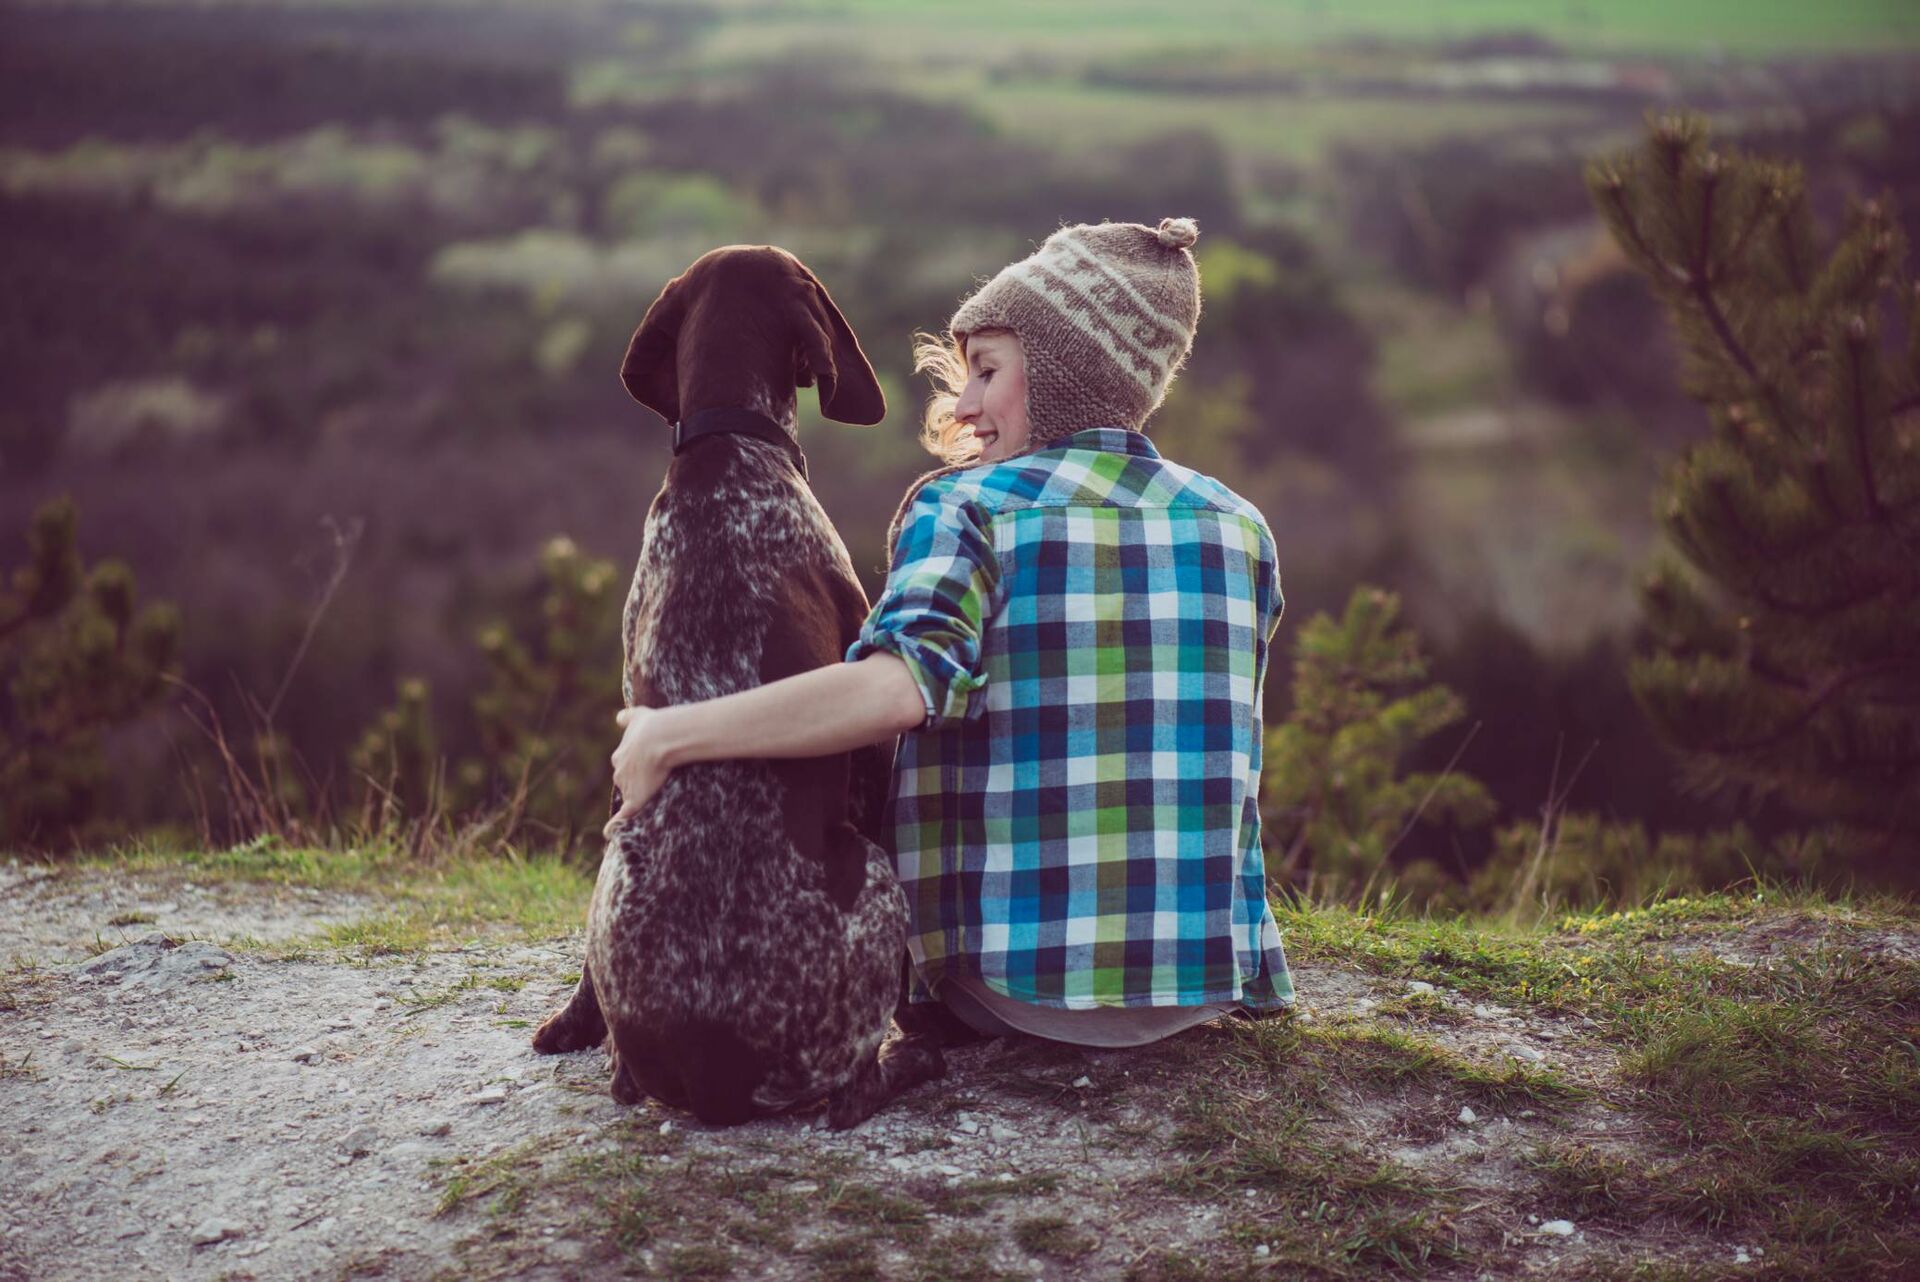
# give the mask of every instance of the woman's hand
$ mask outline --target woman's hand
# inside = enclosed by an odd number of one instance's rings
[[[642,707],[625,708],[616,715],[616,722],[625,728],[624,736],[612,755],[613,781],[622,798],[622,809],[605,824],[603,835],[610,839],[617,827],[641,809],[662,786],[669,771],[660,758],[656,736],[650,734],[649,723],[659,715],[658,710]]]

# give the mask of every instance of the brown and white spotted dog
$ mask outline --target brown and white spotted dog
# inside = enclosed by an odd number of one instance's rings
[[[896,1092],[944,1073],[938,1046],[921,1036],[882,1047],[901,988],[907,908],[879,831],[892,761],[892,744],[829,757],[784,761],[732,760],[683,766],[608,842],[589,914],[587,954],[576,993],[532,1038],[536,1051],[553,1054],[609,1042],[614,1098],[631,1105],[648,1095],[720,1125],[827,1096],[832,1126],[856,1126]],[[823,415],[867,425],[884,418],[885,398],[851,329],[816,276],[784,249],[740,245],[713,250],[664,287],[633,336],[620,373],[630,393],[675,426],[675,454],[651,510],[624,615],[623,693],[627,706],[664,706],[712,698],[841,660],[869,610],[846,549],[808,486],[795,431],[795,386],[816,386]]]

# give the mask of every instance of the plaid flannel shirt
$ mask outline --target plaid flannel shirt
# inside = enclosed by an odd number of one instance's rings
[[[970,974],[1015,1000],[1068,1009],[1237,1002],[1256,1009],[1292,1005],[1293,990],[1278,930],[1267,901],[1259,835],[1260,697],[1270,639],[1284,607],[1270,530],[1258,510],[1215,480],[1164,459],[1141,433],[1095,427],[1035,453],[938,477],[919,490],[903,520],[887,584],[846,659],[887,651],[903,659],[923,697],[927,720],[901,742],[889,802],[898,872],[909,901],[915,1000],[926,1000],[943,974]]]

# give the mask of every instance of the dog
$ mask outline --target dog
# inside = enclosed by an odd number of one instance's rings
[[[650,802],[616,828],[604,854],[588,920],[587,955],[575,993],[533,1036],[534,1049],[549,1054],[609,1043],[614,1098],[631,1105],[647,1095],[721,1126],[826,1096],[831,1127],[854,1127],[897,1092],[945,1073],[938,1047],[917,1036],[882,1047],[901,988],[908,911],[880,830],[892,764],[892,744],[817,759],[717,761],[680,767]],[[854,334],[820,280],[792,254],[771,245],[715,248],[662,288],[631,339],[620,373],[628,392],[675,427],[675,454],[650,511],[623,619],[623,695],[627,706],[662,706],[708,699],[841,660],[870,609],[844,545],[810,490],[795,432],[795,387],[816,386],[822,415],[854,425],[883,419],[886,399]]]

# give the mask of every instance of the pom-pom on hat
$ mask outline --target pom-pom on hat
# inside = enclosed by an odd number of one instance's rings
[[[1076,224],[1055,230],[1034,254],[1005,268],[962,304],[948,325],[955,342],[984,328],[1005,328],[1019,335],[1024,353],[1030,427],[1029,448],[1038,448],[1081,429],[1113,425],[1141,431],[1187,357],[1201,310],[1198,270],[1191,250],[1199,231],[1191,218],[1165,218],[1155,228],[1136,223]]]

